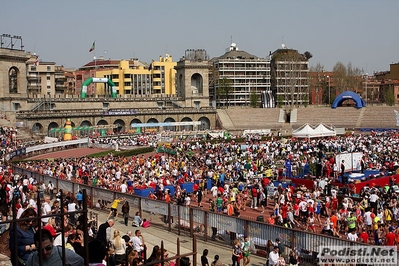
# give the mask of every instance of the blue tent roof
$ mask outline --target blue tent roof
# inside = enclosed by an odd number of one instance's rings
[[[366,103],[365,102],[358,94],[351,91],[345,91],[337,96],[333,103],[331,107],[335,109],[336,108],[339,106],[342,106],[342,102],[349,99],[353,100],[356,104],[356,108],[361,109],[359,108],[366,107]]]

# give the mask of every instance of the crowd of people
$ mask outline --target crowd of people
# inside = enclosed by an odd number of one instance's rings
[[[2,126],[1,128],[0,126],[0,159],[2,163],[4,163],[6,154],[10,153],[16,150],[24,147],[24,145],[21,140],[17,140],[18,129],[17,129],[13,127],[6,126]]]
[[[260,215],[268,212],[272,204],[272,213],[266,214],[268,223],[307,230],[355,241],[391,246],[399,244],[399,232],[397,220],[399,215],[398,195],[394,188],[396,181],[393,174],[390,183],[383,187],[367,186],[361,191],[356,191],[360,198],[350,197],[351,183],[342,177],[340,162],[335,162],[335,156],[340,153],[349,152],[363,152],[361,170],[369,169],[380,170],[380,176],[395,172],[398,168],[399,134],[395,131],[379,133],[373,132],[368,135],[355,134],[310,140],[306,139],[277,139],[273,137],[263,141],[257,135],[247,135],[244,144],[233,141],[216,143],[199,141],[193,142],[178,140],[171,143],[169,147],[177,153],[173,156],[163,153],[134,156],[130,158],[115,157],[111,154],[98,158],[63,158],[47,161],[18,162],[18,167],[63,179],[75,180],[96,187],[119,191],[123,193],[132,194],[135,188],[154,188],[157,193],[149,195],[154,199],[169,201],[190,206],[194,200],[200,207],[207,193],[211,193],[209,204],[210,210],[233,216],[241,216],[247,209],[258,210]],[[18,182],[1,185],[10,191],[8,198],[17,190],[21,195],[21,205],[29,198],[30,185],[48,189],[48,184],[35,184],[34,178],[25,176]],[[305,178],[313,180],[313,187],[276,186],[272,193],[267,192],[273,180],[283,180],[300,174]],[[181,189],[180,185],[186,182],[194,182],[194,193],[190,194]],[[171,185],[175,187],[175,194],[171,197],[165,187]],[[1,175],[10,176],[10,181],[16,177],[4,168]],[[344,190],[332,184],[338,181],[344,183]],[[207,180],[212,180],[212,189],[207,189]]]
[[[86,255],[85,243],[87,243],[89,251],[88,255],[89,263],[96,266],[107,265],[128,265],[132,266],[141,265],[145,262],[160,261],[156,265],[161,266],[161,261],[168,257],[167,249],[160,250],[160,246],[155,246],[150,256],[146,256],[147,252],[144,237],[139,229],[135,230],[134,234],[129,230],[126,235],[115,229],[111,230],[115,223],[115,218],[118,214],[116,209],[112,208],[110,215],[106,222],[96,226],[96,216],[88,219],[87,227],[84,226],[84,214],[78,213],[81,208],[77,202],[80,192],[75,198],[70,192],[51,200],[47,189],[44,193],[40,203],[36,202],[36,195],[31,196],[29,200],[23,198],[23,189],[21,195],[13,194],[16,203],[15,208],[17,215],[18,222],[10,225],[8,232],[10,256],[14,263],[16,257],[17,261],[15,265],[39,265],[40,251],[42,256],[42,265],[59,265],[64,258],[67,265],[83,266]],[[137,212],[132,225],[139,227],[145,227],[145,219],[141,220]],[[37,218],[39,205],[42,216],[53,215],[59,215],[49,217]],[[181,265],[188,265],[187,258],[182,258]],[[39,191],[32,192],[28,188],[29,195],[40,193]],[[61,213],[60,204],[62,200],[64,209]],[[122,201],[126,204],[126,199],[117,199],[118,203]],[[65,257],[62,256],[62,246],[65,250]],[[88,239],[84,240],[86,228]],[[173,264],[168,261],[166,265]],[[4,202],[7,207],[8,202]],[[37,227],[41,227],[40,232]]]
[[[120,147],[144,146],[149,146],[156,147],[158,142],[160,138],[158,134],[137,134],[133,135],[120,135],[122,136],[113,135],[105,137],[95,136],[90,138],[90,143],[92,144],[111,145],[117,145]]]

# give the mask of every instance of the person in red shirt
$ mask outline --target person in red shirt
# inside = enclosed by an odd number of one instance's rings
[[[281,215],[283,219],[283,224],[286,224],[287,222],[287,217],[288,207],[286,203],[282,204],[280,207]]]
[[[369,235],[367,233],[365,228],[364,227],[361,234],[360,232],[359,238],[360,238],[362,242],[367,244],[369,241]]]
[[[338,199],[337,198],[333,198],[332,201],[332,210],[335,211],[338,209]]]
[[[196,183],[194,183],[193,188],[193,192],[196,193],[198,191],[199,185]]]
[[[165,200],[165,202],[169,203],[171,199],[170,196],[170,194],[168,193],[170,193],[168,189],[165,194],[165,198],[164,196]]]
[[[313,203],[312,205],[311,202],[308,202],[308,207],[307,208],[309,216],[310,214],[314,214],[315,210],[314,209]]]
[[[385,244],[387,246],[394,246],[395,244],[395,234],[393,232],[393,228],[390,228],[388,233],[386,234],[385,239],[386,239]]]
[[[253,185],[251,190],[252,198],[251,208],[253,208],[257,209],[258,191],[258,187],[256,184],[254,187]]]
[[[262,185],[264,188],[267,187],[270,181],[267,177],[262,178],[262,179],[261,183],[262,181]]]
[[[274,225],[275,223],[275,216],[273,212],[270,217],[267,219],[269,224]]]

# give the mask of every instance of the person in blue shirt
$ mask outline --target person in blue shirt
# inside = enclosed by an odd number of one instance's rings
[[[82,208],[83,194],[81,190],[79,190],[76,197],[78,205],[79,210],[80,209]]]

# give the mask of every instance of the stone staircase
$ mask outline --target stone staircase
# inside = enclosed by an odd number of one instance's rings
[[[217,112],[217,114],[221,123],[222,128],[229,130],[235,129],[234,123],[233,122],[230,117],[227,113],[225,109],[218,109]]]

